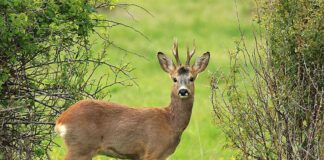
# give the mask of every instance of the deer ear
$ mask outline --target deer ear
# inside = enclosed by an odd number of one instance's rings
[[[209,62],[210,56],[210,54],[211,53],[207,52],[205,53],[200,57],[197,59],[195,63],[192,67],[192,68],[195,72],[199,73],[203,71],[204,71],[207,66]]]
[[[167,57],[164,53],[160,52],[158,52],[157,56],[161,67],[165,72],[170,73],[175,69],[174,65],[171,59]]]

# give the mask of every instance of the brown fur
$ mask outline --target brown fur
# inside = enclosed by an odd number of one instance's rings
[[[193,82],[183,80],[191,94],[185,98],[180,98],[178,92],[179,86],[175,83],[172,88],[170,105],[164,108],[141,108],[137,109],[128,107],[120,104],[98,100],[83,100],[78,102],[67,109],[57,120],[55,128],[56,132],[60,133],[60,126],[64,126],[66,130],[63,137],[68,150],[65,160],[89,160],[94,156],[98,154],[104,154],[113,157],[125,159],[152,160],[164,160],[175,151],[183,132],[187,126],[190,120],[194,98],[194,86]],[[169,72],[172,77],[187,79],[192,75],[196,76],[198,74],[193,72],[192,67],[188,67],[191,73],[186,75],[189,77],[182,77],[176,71],[180,66],[176,67],[172,66],[174,68]],[[160,62],[163,69],[168,70],[165,66],[164,62]],[[207,67],[208,61],[206,65],[201,67]],[[209,60],[209,52],[208,57]]]
[[[172,102],[169,107],[163,108],[145,108],[139,109],[129,108],[118,104],[95,100],[84,100],[79,102],[72,106],[61,115],[57,121],[57,124],[64,124],[67,128],[67,132],[64,138],[69,151],[66,159],[81,159],[76,157],[84,155],[88,159],[97,154],[106,154],[118,158],[145,159],[164,159],[174,152],[180,140],[181,135],[183,131],[189,123],[192,107],[193,99],[182,100],[173,98]]]

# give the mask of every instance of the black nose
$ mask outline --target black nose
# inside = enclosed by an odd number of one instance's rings
[[[181,96],[188,96],[189,94],[188,90],[186,89],[180,89],[178,94]]]

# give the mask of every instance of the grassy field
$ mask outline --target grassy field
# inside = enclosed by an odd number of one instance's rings
[[[169,104],[170,98],[170,90],[172,83],[168,76],[159,66],[156,56],[157,51],[161,51],[171,56],[171,46],[175,37],[178,39],[180,52],[183,60],[185,57],[185,48],[187,43],[191,44],[194,39],[197,47],[196,54],[193,59],[207,51],[211,51],[211,58],[210,63],[206,71],[202,73],[196,81],[196,97],[192,117],[188,127],[183,134],[182,139],[176,151],[170,158],[172,160],[208,160],[231,159],[235,156],[235,151],[231,149],[226,149],[223,147],[226,141],[225,137],[222,133],[222,128],[217,127],[213,119],[212,107],[210,102],[209,77],[209,72],[212,72],[219,68],[225,72],[228,70],[229,64],[228,51],[235,49],[235,45],[234,41],[239,39],[240,35],[236,16],[235,1],[219,0],[213,0],[191,1],[183,0],[173,1],[169,0],[149,1],[139,0],[141,1],[127,1],[141,6],[149,10],[154,15],[151,16],[141,9],[134,7],[129,7],[127,11],[121,8],[117,8],[108,14],[109,18],[127,24],[136,28],[145,34],[150,39],[148,40],[128,28],[120,26],[115,27],[109,30],[111,38],[115,44],[130,51],[143,55],[146,59],[134,55],[115,48],[111,48],[111,61],[118,63],[122,57],[126,61],[131,61],[134,68],[132,75],[136,77],[137,86],[128,87],[118,86],[111,88],[111,96],[109,100],[133,106],[165,106]],[[253,3],[246,0],[238,0],[238,12],[240,16],[241,28],[246,32],[251,32],[252,28],[250,24],[253,7]],[[65,153],[65,147],[57,147],[51,152],[52,159],[62,159]],[[96,159],[109,159],[99,155]],[[62,144],[61,138],[57,138],[57,143]]]

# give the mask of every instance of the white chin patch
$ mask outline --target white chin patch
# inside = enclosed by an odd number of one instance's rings
[[[180,96],[181,100],[182,99],[188,98],[188,96]]]

